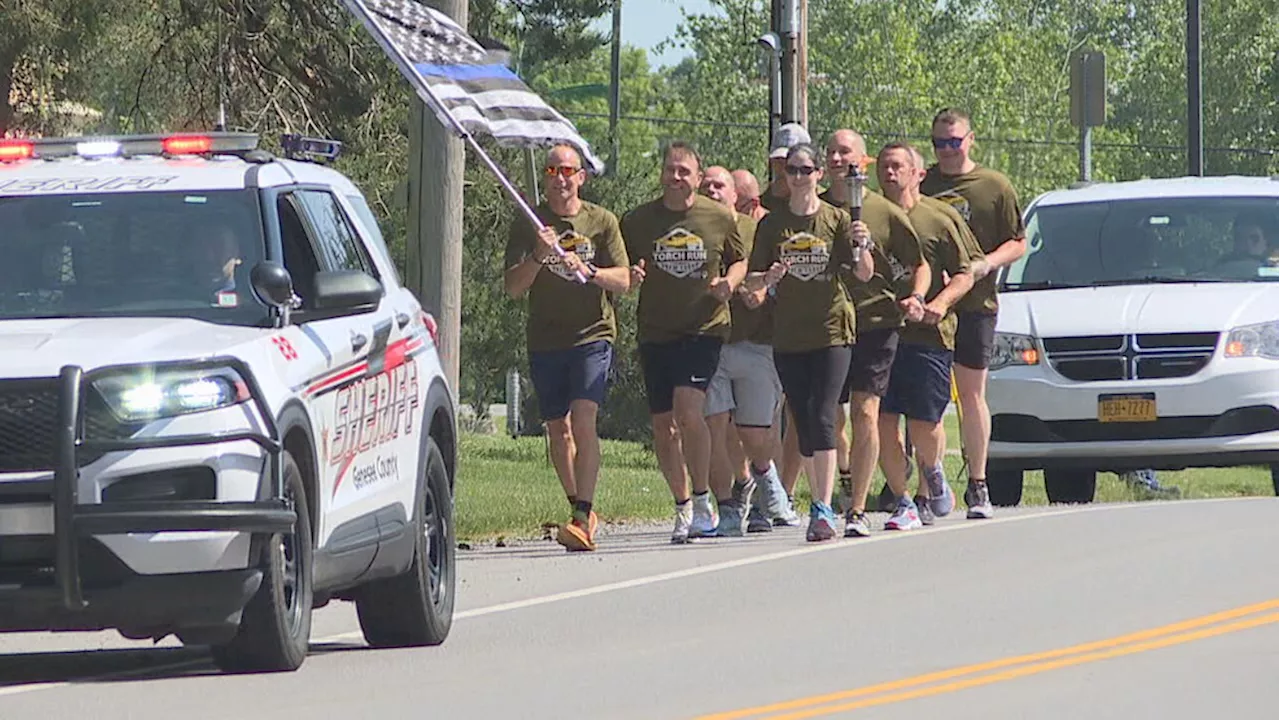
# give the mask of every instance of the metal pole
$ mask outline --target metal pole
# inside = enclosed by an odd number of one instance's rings
[[[1186,35],[1188,117],[1188,152],[1189,174],[1195,176],[1204,176],[1203,129],[1203,105],[1201,67],[1201,0],[1187,0]]]
[[[609,129],[611,145],[611,155],[609,165],[607,169],[608,174],[615,174],[621,154],[618,126],[620,113],[621,77],[620,59],[621,47],[622,17],[622,0],[614,0],[613,5],[611,49],[611,68],[609,108]]]
[[[1080,101],[1080,180],[1086,182],[1091,181],[1092,165],[1091,159],[1092,147],[1092,125],[1094,118],[1091,117],[1089,100],[1090,96],[1088,54],[1083,54],[1080,60]]]
[[[781,0],[778,19],[778,32],[782,42],[781,74],[782,106],[782,122],[799,122],[798,106],[799,94],[799,64],[797,58],[799,29],[798,16],[798,0]]]
[[[808,79],[809,75],[807,54],[808,6],[808,0],[797,0],[795,12],[797,30],[795,47],[796,83],[795,120],[804,126],[808,128],[808,116],[807,112],[808,98]]]
[[[1080,180],[1086,182],[1091,181],[1092,167],[1091,157],[1092,149],[1092,127],[1086,124],[1080,128]]]

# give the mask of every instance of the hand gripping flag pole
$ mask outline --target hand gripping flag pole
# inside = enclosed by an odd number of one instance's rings
[[[342,0],[349,11],[358,18],[436,116],[468,144],[531,223],[540,230],[546,226],[502,170],[475,140],[474,132],[489,134],[500,144],[522,147],[568,144],[576,148],[586,164],[597,174],[604,165],[591,151],[589,145],[572,124],[523,83],[517,75],[497,60],[448,16],[415,0]],[[563,258],[567,253],[556,242],[555,251]],[[587,278],[578,271],[577,280],[584,284]]]

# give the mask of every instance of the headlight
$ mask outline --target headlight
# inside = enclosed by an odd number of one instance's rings
[[[1251,357],[1261,357],[1274,360],[1280,359],[1280,321],[1272,321],[1262,323],[1238,327],[1229,331],[1223,354],[1228,358]]]
[[[995,333],[993,353],[989,369],[995,370],[1011,366],[1030,366],[1039,364],[1039,354],[1034,340],[1031,336],[1007,333]]]
[[[145,421],[216,409],[246,401],[249,397],[247,385],[236,371],[229,368],[220,368],[193,370],[174,369],[138,368],[117,372],[94,379],[92,383],[114,413],[125,422]]]

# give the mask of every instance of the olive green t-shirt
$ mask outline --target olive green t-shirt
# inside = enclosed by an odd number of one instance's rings
[[[669,342],[684,336],[707,335],[728,340],[731,320],[728,301],[717,301],[708,291],[711,279],[724,275],[729,266],[746,258],[734,212],[705,196],[697,195],[690,209],[675,211],[666,208],[660,198],[635,208],[623,217],[621,226],[630,262],[634,264],[644,259],[646,276],[641,286],[637,312],[637,337],[639,342]]]
[[[1024,236],[1024,226],[1016,192],[1006,177],[997,171],[979,166],[970,172],[959,175],[944,175],[935,164],[929,168],[921,186],[922,193],[948,203],[966,220],[984,253],[990,253],[1006,241]],[[993,272],[976,283],[973,288],[959,304],[957,310],[995,315],[998,310],[996,283],[997,274]]]
[[[556,254],[545,259],[529,291],[529,308],[526,326],[526,336],[529,352],[561,350],[600,340],[614,341],[618,335],[613,300],[603,288],[591,283],[580,284]],[[544,202],[537,207],[536,213],[544,223],[558,232],[560,245],[566,252],[574,252],[583,260],[602,268],[629,265],[617,217],[603,207],[584,201],[578,213],[570,217],[557,216]],[[512,268],[531,254],[537,239],[537,230],[522,216],[513,220],[505,253],[505,268]]]
[[[853,248],[849,238],[850,218],[848,214],[827,203],[820,203],[817,213],[803,217],[792,214],[789,208],[772,211],[759,222],[749,268],[754,272],[765,272],[776,261],[789,262],[790,269],[775,287],[773,314],[773,347],[780,352],[804,352],[827,347],[849,345],[854,342],[855,316],[841,273],[853,261]]]
[[[872,277],[866,282],[851,281],[853,299],[857,314],[857,326],[860,332],[879,329],[903,327],[905,319],[897,300],[910,294],[911,277],[922,259],[920,240],[901,208],[881,195],[869,191],[864,195],[861,218],[868,228],[874,242],[871,252],[875,267]],[[848,209],[848,203],[837,203],[829,190],[819,196],[823,200],[844,210]]]
[[[968,270],[970,261],[982,255],[975,241],[965,239],[964,235],[970,235],[966,224],[946,203],[925,197],[920,199],[908,213],[909,220],[919,235],[925,258],[931,268],[931,283],[925,301],[932,301],[945,287],[943,274],[953,277]],[[950,312],[936,325],[908,321],[901,335],[902,342],[940,349],[953,350],[957,320],[954,312]]]
[[[731,332],[728,341],[732,343],[745,341],[765,345],[772,344],[772,303],[770,299],[757,308],[750,308],[743,302],[742,295],[736,292],[730,300],[731,320]],[[754,245],[754,240],[757,228],[757,221],[749,216],[736,213],[739,235],[742,240],[745,256],[749,258]]]
[[[759,197],[761,206],[771,212],[775,210],[786,208],[789,202],[788,198],[775,195],[771,190],[771,186],[766,186]]]

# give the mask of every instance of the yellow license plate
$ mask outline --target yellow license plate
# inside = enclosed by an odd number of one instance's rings
[[[1098,398],[1098,420],[1103,423],[1116,422],[1153,422],[1157,420],[1156,398],[1154,393],[1143,393],[1139,394],[1113,395],[1103,395]]]

